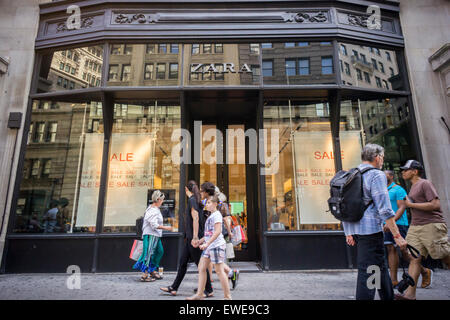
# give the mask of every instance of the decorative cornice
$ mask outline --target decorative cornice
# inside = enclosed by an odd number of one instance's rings
[[[285,22],[309,23],[329,23],[329,18],[328,11],[310,12],[312,11],[301,11],[303,12],[293,13],[286,13],[281,16],[283,17]]]
[[[141,24],[150,23],[154,23],[158,22],[160,18],[160,14],[150,14],[146,15],[142,13],[134,14],[124,14],[120,13],[115,15],[114,16],[113,23],[118,24],[131,24],[136,23]]]
[[[242,21],[254,23],[257,22],[261,23],[274,22],[303,23],[330,23],[331,19],[328,10],[308,10],[310,11],[290,12],[259,12],[247,13],[225,12],[210,14],[212,13],[201,12],[190,15],[190,16],[183,12],[157,12],[150,13],[142,12],[126,12],[114,11],[112,15],[111,24],[116,24],[120,25],[129,24],[153,24],[159,22],[170,23],[189,22],[193,23],[218,22],[235,22]]]

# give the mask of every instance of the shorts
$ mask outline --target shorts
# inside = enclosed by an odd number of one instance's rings
[[[210,260],[213,264],[217,264],[224,263],[225,261],[226,254],[225,253],[226,246],[225,244],[218,247],[212,248],[208,248],[204,250],[201,256],[210,259]]]
[[[424,225],[418,225],[410,226],[406,240],[408,244],[419,250],[420,254],[426,258],[429,254],[434,260],[442,259],[449,255],[450,255],[450,245],[448,241],[448,234],[447,227],[445,223],[432,223]]]
[[[384,245],[393,244],[396,246],[395,241],[391,232],[384,232]],[[407,234],[409,226],[401,225],[397,225],[397,226],[402,237],[405,238]]]

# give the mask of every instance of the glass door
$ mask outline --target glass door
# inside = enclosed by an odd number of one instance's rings
[[[226,196],[233,222],[233,226],[241,226],[244,232],[245,237],[242,243],[234,248],[236,258],[233,260],[249,260],[248,245],[249,240],[248,233],[248,225],[246,163],[246,145],[244,132],[245,128],[245,124],[238,124],[209,123],[202,124],[201,131],[202,142],[201,153],[202,152],[199,173],[199,181],[200,185],[207,181],[211,182],[218,187]]]

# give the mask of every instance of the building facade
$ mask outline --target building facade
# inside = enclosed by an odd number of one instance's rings
[[[347,246],[341,224],[328,213],[329,181],[336,171],[353,167],[360,163],[360,149],[369,142],[385,146],[385,168],[395,171],[398,182],[410,188],[399,176],[399,168],[410,158],[425,162],[427,176],[435,182],[448,220],[448,183],[442,182],[443,175],[427,157],[448,168],[448,157],[432,157],[430,145],[442,145],[445,154],[449,152],[445,132],[432,135],[423,126],[428,120],[422,108],[426,108],[414,93],[413,79],[416,62],[408,57],[408,31],[402,23],[409,20],[408,12],[415,11],[414,5],[390,1],[371,1],[381,12],[379,23],[375,25],[367,1],[232,1],[228,3],[197,1],[170,3],[100,1],[28,1],[28,10],[16,8],[14,17],[6,21],[13,25],[19,23],[17,16],[28,15],[35,21],[32,46],[0,48],[0,88],[10,88],[18,76],[6,77],[7,70],[20,65],[13,53],[18,50],[28,64],[14,102],[4,108],[21,116],[19,128],[5,118],[2,164],[9,186],[4,186],[2,226],[2,272],[64,272],[69,265],[78,265],[83,272],[132,271],[128,255],[135,236],[135,220],[145,211],[154,190],[160,189],[167,195],[162,210],[165,224],[174,228],[163,235],[164,255],[162,263],[167,270],[175,270],[183,238],[186,182],[192,179],[200,183],[211,181],[226,194],[234,221],[243,227],[246,239],[235,248],[237,261],[256,261],[266,270],[352,268],[356,253]],[[430,69],[442,84],[448,79],[447,46],[431,57]],[[80,9],[79,26],[72,29],[67,8],[74,5]],[[436,95],[443,95],[443,119],[448,119],[448,93],[436,91]]]

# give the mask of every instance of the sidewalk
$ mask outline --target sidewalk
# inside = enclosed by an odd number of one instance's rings
[[[172,297],[160,291],[158,287],[170,285],[175,278],[176,272],[165,272],[163,280],[147,283],[139,282],[139,273],[81,274],[80,289],[68,289],[66,283],[70,275],[65,274],[26,274],[0,275],[0,300],[26,300],[30,299],[47,300],[69,300],[73,299],[88,300],[96,299],[107,300],[145,300],[184,299],[193,294],[193,290],[197,284],[197,276],[194,272],[187,274],[178,292],[178,296]],[[325,270],[323,271],[297,272],[242,272],[236,290],[232,291],[233,300],[354,300],[357,272],[353,270],[345,270],[335,271]],[[417,300],[450,300],[450,270],[437,269],[434,274],[432,288],[428,289],[417,288]],[[213,275],[215,294],[214,299],[222,299],[223,295],[217,275]]]

